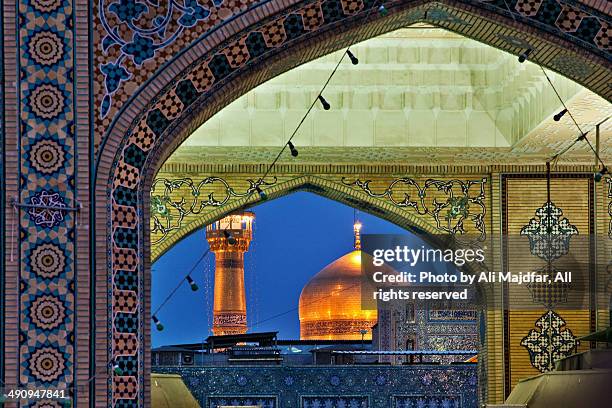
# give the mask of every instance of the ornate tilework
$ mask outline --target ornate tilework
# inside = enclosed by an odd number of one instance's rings
[[[135,87],[141,86],[158,67],[169,60],[194,41],[232,17],[263,1],[259,0],[170,0],[162,2],[155,2],[144,0],[99,0],[94,3],[96,38],[98,46],[96,50],[96,98],[94,107],[99,126],[96,127],[96,146],[115,115],[127,100]]]
[[[219,207],[224,205],[232,198],[249,197],[259,188],[276,184],[276,178],[270,178],[269,182],[262,179],[254,180],[247,180],[249,187],[243,192],[238,192],[223,179],[219,177],[207,177],[197,183],[188,178],[170,180],[161,178],[154,180],[151,190],[151,215],[153,223],[151,234],[161,234],[161,236],[151,244],[156,244],[164,240],[170,232],[182,228],[182,223],[186,216],[199,213],[206,207]],[[192,202],[186,202],[177,192],[185,188],[191,190]],[[223,192],[219,191],[219,187]]]
[[[225,397],[224,395],[219,397],[209,397],[207,401],[207,407],[212,408],[216,408],[220,406],[257,406],[263,408],[276,408],[277,404],[276,397],[256,396],[251,397],[237,396],[232,397],[232,396]]]
[[[306,396],[301,398],[302,408],[317,408],[321,407],[338,408],[348,407],[353,408],[369,408],[369,400],[367,396]]]
[[[64,221],[65,212],[60,209],[66,207],[63,197],[57,192],[43,190],[30,197],[30,205],[35,206],[42,206],[40,207],[34,207],[29,209],[28,214],[30,218],[37,226],[41,226],[49,228],[55,227]]]
[[[425,408],[429,407],[452,408],[461,408],[461,401],[459,396],[424,396],[412,395],[410,396],[398,396],[393,398],[393,408],[418,408],[422,407]]]
[[[568,292],[572,284],[568,282],[555,282],[555,275],[560,272],[552,265],[548,265],[534,271],[543,276],[548,276],[548,282],[531,282],[526,285],[531,294],[532,299],[535,303],[544,305],[548,308],[553,308],[567,302],[567,298]]]
[[[74,311],[75,307],[74,266],[75,216],[68,208],[74,207],[75,145],[74,123],[73,14],[72,2],[68,0],[20,0],[18,4],[20,91],[20,193],[17,201],[33,206],[20,209],[20,250],[22,260],[20,274],[19,387],[43,386],[47,388],[71,389],[74,379]]]
[[[578,230],[575,226],[571,225],[567,218],[562,218],[564,212],[551,202],[547,202],[540,208],[536,210],[536,218],[532,218],[527,225],[521,229],[520,234],[528,237],[530,244],[530,250],[533,255],[547,261],[552,261],[559,258],[568,253],[570,245],[570,240],[572,236],[578,234]]]
[[[115,337],[111,354],[124,368],[125,375],[112,380],[114,405],[124,407],[142,404],[143,355],[142,280],[142,212],[137,191],[146,160],[164,131],[172,125],[172,121],[210,94],[220,79],[237,74],[255,59],[304,35],[364,12],[374,2],[357,0],[298,2],[294,8],[250,28],[202,59],[192,73],[182,73],[172,85],[170,107],[156,101],[126,136],[129,145],[121,146],[116,183],[112,182],[109,224],[113,234],[109,237],[112,287],[109,304]],[[73,3],[69,0],[18,0],[16,11],[18,52],[17,73],[18,104],[17,109],[19,202],[56,207],[75,207],[75,117],[74,20]],[[162,5],[148,0],[100,0],[94,4],[94,71],[96,76],[93,86],[95,102],[91,112],[96,119],[93,144],[97,146],[118,111],[157,69],[191,44],[249,7],[262,2],[229,0],[169,0]],[[74,314],[75,215],[69,211],[36,208],[32,211],[20,210],[18,223],[19,305],[23,311],[19,323],[19,385],[42,384],[56,388],[70,387],[74,379]],[[578,47],[598,56],[609,49],[609,23],[606,17],[575,2],[568,8],[568,2],[551,0],[515,2],[511,0],[511,8],[544,30],[574,40]],[[552,67],[576,77],[587,78],[596,69],[573,56],[560,55],[553,58]],[[497,1],[465,1],[489,9],[504,9]],[[460,23],[448,13],[440,22]],[[175,13],[167,13],[173,4]],[[113,315],[114,307],[121,311]]]
[[[578,344],[576,337],[572,334],[571,330],[565,328],[566,323],[558,314],[551,310],[549,310],[540,317],[535,323],[536,329],[530,330],[529,334],[521,340],[521,345],[528,349],[532,366],[542,372],[550,371],[554,369],[556,361],[570,354]]]
[[[268,366],[242,368],[230,367],[155,367],[154,372],[180,374],[188,388],[202,407],[212,408],[222,404],[221,399],[227,405],[248,405],[247,400],[270,407],[315,408],[431,408],[470,408],[478,406],[476,365],[451,366],[445,365],[423,365],[417,366]]]
[[[464,222],[469,220],[473,223],[473,227],[480,235],[479,239],[483,241],[486,237],[486,230],[484,220],[486,212],[486,206],[484,206],[486,178],[475,181],[452,180],[448,181],[429,179],[421,187],[415,179],[405,177],[396,179],[381,192],[375,192],[370,186],[371,180],[342,180],[346,185],[359,187],[371,197],[386,199],[399,207],[411,209],[420,215],[429,215],[435,222],[437,229],[444,233],[461,235],[465,233]],[[442,192],[445,197],[445,201],[436,196],[435,192]],[[472,186],[476,187],[470,191]]]
[[[427,350],[479,350],[479,337],[477,321],[478,312],[473,310],[428,310],[416,309],[405,302],[398,301],[387,304],[379,313],[383,311],[390,315],[386,324],[394,328],[387,328],[387,343],[379,345],[382,350],[406,350],[409,342],[414,349]],[[455,357],[437,356],[423,357],[423,361],[444,363],[451,363]],[[396,363],[401,363],[407,359],[404,355],[391,358]],[[465,360],[474,356],[466,355]]]
[[[104,76],[105,92],[99,109],[101,117],[108,115],[111,107],[113,94],[118,90],[122,82],[132,78],[135,67],[141,67],[145,62],[154,58],[157,51],[165,48],[172,44],[186,29],[208,19],[211,14],[211,9],[197,0],[170,0],[164,6],[149,1],[145,2],[134,0],[99,0],[99,19],[106,32],[101,42],[104,53],[108,55],[110,50],[114,47],[116,56],[112,62],[101,65],[100,70]],[[224,0],[214,0],[214,7],[223,6]],[[133,63],[126,68],[123,62],[129,58]]]
[[[583,61],[571,55],[557,54],[552,58],[550,62],[551,66],[560,72],[563,72],[572,77],[578,79],[584,79],[590,76],[594,71],[593,67],[585,64]]]

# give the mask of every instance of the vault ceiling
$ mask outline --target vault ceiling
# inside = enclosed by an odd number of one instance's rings
[[[540,161],[569,143],[579,134],[568,114],[558,123],[551,116],[563,108],[539,66],[528,62],[521,65],[515,56],[447,31],[430,27],[410,27],[378,37],[350,47],[361,63],[353,67],[347,57],[323,94],[333,107],[327,112],[317,104],[293,141],[301,150],[297,160],[309,162],[348,162],[426,160],[433,158],[455,163],[462,163],[477,160],[510,163],[519,159]],[[229,105],[195,131],[170,158],[168,162],[229,162],[236,161],[258,163],[272,161],[288,138],[342,54],[338,52],[303,65],[262,84]],[[611,104],[573,82],[550,71],[546,71],[584,131],[612,114]],[[612,155],[612,120],[601,127],[602,155]],[[588,159],[589,153],[584,146],[576,146],[566,160],[583,161]],[[287,155],[280,160],[296,160]]]

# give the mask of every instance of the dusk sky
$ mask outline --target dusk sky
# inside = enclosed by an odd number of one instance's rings
[[[247,293],[249,331],[279,331],[280,339],[299,339],[298,299],[303,287],[313,275],[330,263],[353,249],[353,208],[311,193],[299,192],[254,207],[255,217],[254,240],[245,260],[245,281]],[[214,274],[214,258],[212,254],[199,265],[192,275],[201,290],[192,292],[188,284],[184,284],[157,315],[166,328],[161,332],[152,329],[153,347],[168,344],[198,342],[210,335],[211,311],[207,313],[207,307],[212,309],[212,277],[209,277],[209,297],[206,301],[204,273]],[[156,309],[169,293],[194,265],[208,247],[205,237],[205,230],[201,229],[180,242],[165,254],[153,265],[152,310]],[[374,216],[359,211],[358,218],[363,224],[362,233],[408,234],[406,230]]]

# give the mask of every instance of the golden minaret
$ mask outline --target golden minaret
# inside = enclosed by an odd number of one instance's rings
[[[206,227],[206,237],[210,247],[215,256],[214,296],[213,319],[213,335],[245,334],[247,330],[247,317],[246,298],[244,280],[244,254],[248,251],[253,232],[252,230],[254,214],[250,212],[242,212],[227,216],[211,224]]]

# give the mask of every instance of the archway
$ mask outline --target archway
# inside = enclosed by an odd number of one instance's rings
[[[252,239],[244,256],[244,282],[248,315],[247,328],[250,333],[279,331],[278,339],[299,339],[298,300],[303,288],[315,274],[333,261],[353,251],[355,246],[354,221],[358,221],[364,227],[359,231],[363,240],[363,234],[380,234],[384,233],[409,234],[405,229],[382,218],[376,212],[368,213],[357,209],[352,203],[339,201],[301,188],[279,197],[272,197],[244,210],[254,217],[251,225]],[[162,331],[153,330],[153,342],[156,347],[169,344],[196,342],[212,334],[213,278],[216,263],[212,252],[204,257],[209,246],[206,229],[210,224],[195,228],[188,224],[189,233],[155,259],[152,264],[152,308],[165,327]],[[197,291],[182,283],[174,296],[157,312],[157,307],[163,302],[173,287],[178,286],[184,273],[192,269],[191,275],[198,287]],[[423,241],[415,234],[409,233],[419,245]],[[184,310],[194,310],[189,315],[183,314]],[[179,324],[175,319],[181,320],[189,322]],[[207,320],[200,316],[208,312]]]
[[[150,330],[148,305],[150,253],[148,217],[150,205],[148,194],[156,171],[173,150],[199,125],[221,108],[247,90],[277,74],[316,57],[363,39],[415,22],[424,21],[436,24],[517,54],[523,51],[526,43],[539,45],[533,60],[560,72],[608,97],[610,91],[600,80],[609,65],[595,45],[586,45],[554,27],[556,22],[542,27],[524,15],[508,13],[507,9],[463,3],[427,2],[395,2],[388,5],[389,15],[368,14],[368,10],[376,6],[376,2],[325,1],[320,3],[297,3],[286,8],[278,4],[249,12],[242,19],[227,21],[223,33],[195,44],[171,62],[134,97],[113,123],[104,142],[98,165],[95,194],[109,199],[97,201],[97,214],[107,220],[108,231],[98,231],[100,244],[105,244],[108,252],[98,255],[96,292],[99,299],[107,298],[108,314],[97,321],[96,344],[106,344],[107,325],[112,327],[114,335],[109,345],[110,357],[121,355],[133,362],[134,369],[122,377],[114,376],[107,397],[117,406],[139,406],[147,403],[149,357],[147,340]],[[128,290],[109,290],[107,283],[119,271],[135,274],[137,284]],[[95,382],[100,400],[107,389],[106,382],[101,379]],[[505,38],[492,34],[496,28],[507,34]],[[578,43],[580,52],[568,53]],[[119,397],[117,389],[128,389]],[[514,41],[507,38],[521,38],[526,42]],[[283,33],[276,37],[270,35],[274,31]]]
[[[335,264],[354,254],[352,234],[353,208],[317,194],[299,191],[286,196],[267,200],[247,210],[254,212],[256,228],[253,233],[254,248],[249,247],[249,255],[245,254],[245,285],[248,303],[250,274],[256,273],[259,286],[258,315],[248,308],[247,323],[251,334],[278,331],[279,344],[283,345],[283,362],[266,377],[265,387],[254,378],[262,373],[256,370],[242,369],[239,374],[247,378],[249,386],[234,387],[246,398],[269,394],[269,383],[279,388],[273,392],[282,406],[296,406],[295,394],[304,392],[301,379],[291,371],[291,366],[298,364],[294,358],[307,354],[310,358],[310,344],[296,342],[300,335],[287,336],[288,330],[297,330],[298,299],[317,271],[333,260]],[[202,299],[206,284],[201,265],[191,275],[201,289],[193,293],[188,286],[183,284],[177,293],[158,316],[164,326],[163,332],[152,332],[154,347],[171,344],[181,347],[178,343],[196,343],[205,338],[203,321],[195,316],[213,308]],[[185,242],[189,250],[181,243],[153,265],[153,309],[157,314],[157,307],[206,249],[206,239],[202,231]],[[387,374],[382,365],[369,365],[370,372],[364,367],[336,368],[337,372],[332,373],[333,367],[320,367],[311,372],[310,391],[322,396],[330,391],[328,381],[318,382],[319,376],[337,375],[343,387],[337,387],[335,392],[344,396],[370,393],[370,389],[357,389],[365,382]],[[419,306],[417,321],[411,321],[413,326],[419,326],[419,350],[445,349],[458,350],[450,345],[438,348],[444,339],[454,337],[462,329],[472,344],[459,349],[477,350],[476,321],[450,323],[433,320],[428,326]],[[211,385],[198,387],[197,372],[207,375],[223,367],[224,363],[219,359],[214,362],[205,357],[192,368],[181,371],[167,363],[155,364],[158,353],[154,351],[152,372],[158,373],[180,372],[186,383],[202,406],[208,406],[213,397],[230,395],[228,387],[218,384],[217,388]],[[366,234],[391,233],[405,235],[405,230],[393,227],[379,218],[360,213],[358,218],[362,223]],[[387,384],[395,386],[395,394],[406,394],[408,383],[405,378],[413,373],[409,370],[402,371],[395,367],[396,371],[387,377]],[[388,406],[389,389],[372,382],[375,391],[371,394],[369,406]],[[472,382],[462,390],[467,397],[463,403],[470,407],[476,400],[476,366],[470,365]],[[452,385],[454,391],[462,379],[452,368],[447,366]],[[184,332],[171,333],[183,319],[190,319],[189,328]],[[398,342],[398,347],[391,350],[404,350],[403,334],[391,338],[390,343]],[[306,304],[323,303],[331,296],[318,291],[319,301],[312,300]],[[294,387],[283,386],[284,377],[291,375],[294,380]],[[408,241],[420,246],[422,242],[415,236]],[[456,395],[453,391],[444,388],[439,394]],[[451,336],[445,335],[445,325],[452,326]],[[454,356],[454,361],[462,361],[470,356]],[[292,350],[287,350],[290,341],[298,355],[292,355]],[[214,267],[204,270],[204,275],[213,273]],[[372,341],[372,350],[377,350],[378,341]],[[311,359],[302,360],[302,365],[311,363]],[[396,324],[397,318],[392,323],[394,327],[404,327]],[[188,309],[192,317],[183,316]],[[159,288],[160,281],[164,282],[165,288]],[[364,347],[355,341],[355,348]],[[419,387],[410,390],[416,394]],[[424,326],[432,327],[431,333]],[[202,384],[209,383],[202,377]],[[321,389],[315,391],[318,383]],[[420,379],[421,371],[416,376]]]

